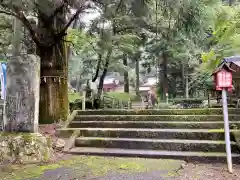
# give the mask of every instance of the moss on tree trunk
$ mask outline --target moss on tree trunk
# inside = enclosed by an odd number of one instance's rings
[[[68,99],[68,89],[67,74],[68,76],[67,69],[67,57],[66,51],[67,49],[64,44],[63,40],[57,44],[50,49],[44,49],[40,50],[41,64],[41,73],[40,96],[40,104],[39,119],[40,123],[44,123],[46,124],[51,123],[62,120],[66,120],[68,115],[69,106]]]

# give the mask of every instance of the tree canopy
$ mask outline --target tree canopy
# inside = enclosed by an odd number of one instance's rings
[[[73,78],[97,80],[100,93],[103,81],[107,74],[117,72],[124,77],[125,81],[132,82],[132,86],[140,86],[136,84],[139,80],[144,81],[141,77],[152,74],[158,77],[160,90],[162,95],[168,92],[174,97],[186,91],[190,91],[192,95],[203,82],[209,83],[210,73],[224,56],[236,55],[239,50],[239,8],[238,1],[204,0],[117,0],[113,1],[107,0],[57,0],[53,1],[47,0],[36,1],[10,0],[1,0],[0,22],[2,22],[0,38],[1,52],[5,52],[11,41],[12,24],[11,22],[13,17],[20,19],[24,26],[28,31],[32,39],[39,48],[43,47],[47,48],[55,45],[58,41],[63,40],[71,51],[67,51],[71,54],[68,61],[69,67],[69,79]],[[93,13],[98,14],[87,23],[83,20],[87,15]],[[38,25],[34,27],[29,21],[30,16],[35,17]],[[39,30],[39,25],[49,32],[46,36],[42,36],[43,31]],[[53,27],[54,22],[62,22],[61,25]]]

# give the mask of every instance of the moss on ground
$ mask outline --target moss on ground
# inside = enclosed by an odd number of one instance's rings
[[[93,177],[102,176],[112,172],[123,173],[149,172],[152,171],[166,171],[172,173],[176,170],[180,168],[183,162],[184,161],[175,160],[153,159],[131,158],[121,158],[107,157],[85,156],[74,156],[69,159],[57,162],[56,164],[38,165],[34,164],[28,165],[15,165],[0,167],[0,172],[2,180],[23,180],[36,177],[40,177],[46,170],[53,170],[62,167],[70,168],[74,170],[76,176],[82,177],[91,175]]]
[[[137,98],[135,94],[130,93],[114,92],[108,92],[104,95],[112,97],[116,99],[124,101],[128,101],[130,97],[133,101],[134,100]],[[68,93],[68,96],[69,102],[73,102],[77,99],[82,99],[82,95],[81,97],[79,93]]]

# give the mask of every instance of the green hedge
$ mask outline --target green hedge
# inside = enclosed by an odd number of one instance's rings
[[[179,99],[177,100],[173,100],[173,104],[202,104],[203,103],[203,99]]]
[[[137,115],[93,115],[94,113],[90,114],[92,115],[77,115],[74,120],[77,121],[171,121],[169,122],[174,121],[223,121],[223,116],[221,115],[157,115],[153,116]],[[238,121],[238,117],[234,115],[235,116],[230,116],[229,119],[230,120]]]
[[[74,110],[82,110],[82,100],[80,99],[78,99],[73,102],[69,103],[70,112],[72,112]],[[86,100],[85,104],[85,108],[88,109],[93,109],[92,101],[90,100]]]
[[[199,109],[195,108],[197,109],[150,109],[140,110],[136,110],[130,109],[132,110],[122,109],[114,109],[98,110],[82,111],[78,111],[78,115],[211,115],[209,114],[215,115],[213,114],[219,115],[217,114],[222,115],[222,110],[221,108],[217,108],[207,109],[209,108],[203,109]],[[240,116],[240,109],[233,108],[229,108],[229,114],[239,114]]]

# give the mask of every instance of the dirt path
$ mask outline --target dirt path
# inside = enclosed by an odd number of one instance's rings
[[[172,179],[175,180],[240,180],[240,165],[234,165],[234,170],[233,174],[228,173],[226,167],[227,169],[226,164],[189,164],[177,173],[179,173],[179,176]]]
[[[13,165],[5,167],[0,167],[1,180],[240,180],[240,165],[234,165],[234,174],[229,174],[226,170],[226,164],[187,164],[183,161],[177,160],[153,159],[135,158],[121,158],[107,157],[85,156],[71,156],[61,160],[57,161],[54,163],[43,165],[20,165],[22,166]]]
[[[96,177],[91,177],[91,172],[84,168],[83,167],[82,172],[85,172],[83,176],[79,176],[79,172],[74,171],[73,169],[65,168],[61,168],[54,170],[46,171],[42,177],[38,178],[30,179],[33,180],[90,180],[240,180],[240,165],[234,167],[234,174],[229,174],[226,170],[224,164],[189,164],[180,170],[176,169],[157,170],[148,172],[120,172],[122,173],[116,172],[109,172],[105,175]]]

